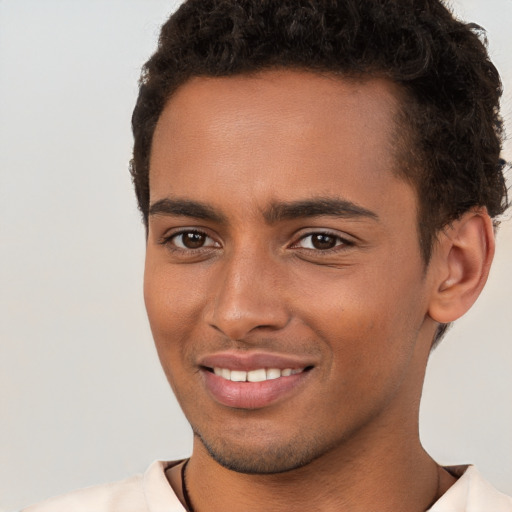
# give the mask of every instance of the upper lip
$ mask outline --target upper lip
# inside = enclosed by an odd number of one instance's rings
[[[273,353],[269,352],[219,352],[205,356],[199,359],[198,364],[203,367],[210,368],[226,368],[231,370],[248,371],[263,368],[290,369],[303,368],[314,366],[313,362],[309,359],[293,355]]]

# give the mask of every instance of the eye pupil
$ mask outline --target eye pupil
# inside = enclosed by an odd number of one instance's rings
[[[205,242],[205,235],[200,233],[194,232],[189,232],[182,235],[182,241],[184,246],[190,249],[194,249],[199,248],[203,246]]]
[[[312,236],[311,244],[317,249],[322,249],[324,250],[334,248],[336,245],[336,238],[332,236],[324,234],[316,234]]]

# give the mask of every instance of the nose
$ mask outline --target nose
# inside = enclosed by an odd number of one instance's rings
[[[245,340],[255,332],[276,331],[285,327],[291,318],[284,295],[284,273],[279,264],[270,257],[254,251],[247,250],[242,253],[234,254],[221,263],[222,269],[213,281],[213,300],[209,301],[207,316],[208,323],[231,340]]]

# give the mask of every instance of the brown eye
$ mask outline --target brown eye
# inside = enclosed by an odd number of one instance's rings
[[[353,245],[351,242],[344,239],[339,236],[333,234],[322,232],[315,233],[312,233],[299,240],[296,247],[313,250],[326,251],[341,246],[349,246]]]
[[[204,245],[206,236],[200,233],[189,232],[182,235],[181,234],[183,245],[190,249],[196,249],[201,247]]]
[[[199,248],[214,246],[215,242],[208,236],[204,233],[197,231],[185,231],[175,235],[171,238],[172,244],[181,249],[187,250],[201,249]]]
[[[338,241],[336,237],[330,235],[322,234],[316,234],[311,236],[311,243],[314,248],[321,250],[325,250],[333,248],[336,246]]]

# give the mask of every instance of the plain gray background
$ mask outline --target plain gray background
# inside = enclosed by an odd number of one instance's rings
[[[159,0],[0,0],[0,512],[10,510],[77,487],[119,479],[144,470],[154,459],[175,459],[189,455],[192,436],[166,383],[153,347],[142,300],[144,236],[127,168],[131,152],[130,115],[136,97],[139,68],[154,49],[159,27],[178,2]],[[488,286],[472,312],[458,323],[431,358],[422,407],[421,430],[425,447],[443,464],[473,462],[500,489],[512,495],[512,401],[511,284],[512,226],[510,221],[499,233],[497,255]],[[502,110],[512,135],[512,0],[460,0],[452,3],[461,18],[481,23],[488,31],[491,51],[507,87]],[[512,159],[511,143],[507,142],[505,157]]]

